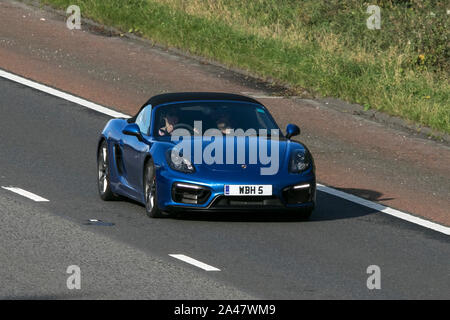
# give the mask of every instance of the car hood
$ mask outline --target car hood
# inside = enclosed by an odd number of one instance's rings
[[[183,148],[183,154],[188,155],[190,154],[185,152],[190,144],[191,149],[190,160],[199,172],[207,173],[222,174],[237,173],[241,172],[246,175],[253,174],[261,174],[261,168],[265,168],[281,169],[285,167],[291,150],[305,149],[305,147],[300,143],[282,138],[278,140],[267,138],[252,136],[245,137],[187,137],[181,143],[171,142],[166,149],[179,148]],[[242,156],[242,149],[245,153],[245,157]]]

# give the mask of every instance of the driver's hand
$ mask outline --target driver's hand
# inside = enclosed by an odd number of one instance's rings
[[[161,136],[165,136],[167,133],[166,129],[164,128],[166,127],[161,127],[159,130],[159,135]]]
[[[170,134],[173,130],[173,124],[172,124],[169,122],[167,117],[163,120],[165,120],[165,128],[166,132]]]

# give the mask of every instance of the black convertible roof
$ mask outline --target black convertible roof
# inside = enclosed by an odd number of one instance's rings
[[[201,100],[224,100],[237,101],[248,102],[252,103],[261,104],[261,103],[252,98],[246,96],[235,94],[226,93],[210,92],[181,92],[177,93],[169,93],[156,95],[150,98],[140,109],[135,116],[129,119],[128,122],[134,122],[137,116],[142,109],[146,106],[150,104],[153,106],[157,106],[162,104],[174,102],[190,101]]]
[[[209,92],[182,92],[178,93],[170,93],[157,95],[150,98],[144,106],[151,104],[152,106],[156,106],[161,104],[173,102],[189,101],[200,100],[222,100],[241,101],[255,103],[260,104],[259,102],[249,97],[244,96],[236,94],[225,93]]]

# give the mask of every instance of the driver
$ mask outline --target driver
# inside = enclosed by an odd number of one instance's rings
[[[216,121],[217,128],[225,135],[231,133],[232,128],[228,113],[222,113],[224,112],[220,113]]]
[[[173,131],[174,130],[174,126],[179,122],[178,116],[174,113],[173,112],[169,112],[163,118],[165,125],[159,129],[159,135],[162,136],[170,135]]]

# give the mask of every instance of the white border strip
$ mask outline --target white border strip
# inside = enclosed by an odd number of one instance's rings
[[[317,183],[318,190],[328,193],[333,195],[359,204],[404,220],[445,234],[450,236],[450,228],[400,211],[361,198]],[[83,99],[55,89],[24,78],[5,71],[0,68],[0,77],[2,77],[21,84],[66,100],[110,116],[115,117],[129,118],[130,116],[110,109]]]
[[[407,221],[448,235],[450,235],[450,228],[415,216],[383,205],[340,191],[317,183],[317,189],[321,191],[344,199],[358,204],[367,207]]]
[[[50,201],[37,195],[27,191],[20,188],[12,187],[6,187],[2,186],[3,189],[8,190],[15,193],[32,200],[36,202],[48,202]]]
[[[206,264],[197,260],[182,254],[170,254],[168,255],[172,257],[178,259],[187,263],[193,265],[206,271],[220,271],[220,269],[214,267]]]
[[[49,94],[60,98],[77,104],[110,116],[116,118],[130,118],[130,116],[110,109],[86,100],[64,92],[33,81],[27,79],[10,73],[0,69],[0,76],[7,79],[24,85]]]

